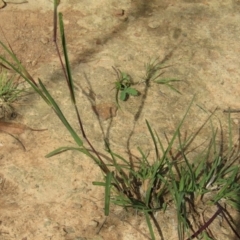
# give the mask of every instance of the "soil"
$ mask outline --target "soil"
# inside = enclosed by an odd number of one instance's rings
[[[76,90],[77,102],[87,135],[93,144],[100,152],[104,153],[104,137],[108,138],[113,150],[124,155],[129,148],[133,154],[137,154],[137,147],[141,147],[143,151],[154,151],[145,121],[149,122],[166,144],[164,134],[172,135],[194,96],[193,104],[182,130],[189,135],[197,130],[216,108],[213,120],[214,126],[218,128],[221,121],[223,129],[227,129],[228,117],[224,110],[238,110],[230,115],[233,126],[233,137],[237,141],[240,115],[240,60],[239,56],[240,24],[240,0],[211,1],[201,0],[100,0],[96,1],[84,0],[65,0],[60,3],[59,9],[63,14],[68,49]],[[10,127],[0,135],[0,240],[80,240],[149,239],[149,234],[145,219],[137,212],[126,212],[121,207],[112,206],[109,217],[104,217],[104,189],[91,183],[102,180],[102,173],[89,158],[77,152],[71,151],[46,159],[45,155],[61,146],[75,146],[74,141],[52,110],[37,94],[30,94],[14,105],[17,116],[12,122],[20,124],[15,128]],[[70,99],[53,40],[53,2],[28,0],[28,3],[15,4],[14,0],[7,2],[6,6],[0,9],[1,29],[0,40],[9,43],[15,53],[36,81],[39,77],[53,95],[74,128],[81,134]],[[167,86],[151,82],[146,91],[146,84],[142,83],[134,85],[142,95],[130,98],[125,102],[120,102],[121,109],[116,109],[114,85],[117,78],[112,66],[131,75],[134,83],[141,82],[145,72],[144,64],[157,58],[170,67],[163,69],[163,77],[174,78],[182,81],[171,83],[181,94],[174,91]],[[165,214],[160,212],[156,217],[162,232],[158,239],[177,240],[177,227],[176,210],[173,205]],[[210,226],[211,231],[217,240],[237,239],[225,221],[220,216]],[[211,137],[211,127],[208,123],[198,137],[193,148]],[[211,207],[205,215],[205,221],[211,217],[217,209]],[[234,221],[238,223],[238,213],[231,211]],[[33,131],[32,129],[48,129],[45,131]]]

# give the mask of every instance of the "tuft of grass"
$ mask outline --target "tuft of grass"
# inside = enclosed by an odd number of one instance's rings
[[[150,80],[151,81],[155,83],[165,85],[167,86],[174,91],[180,94],[181,94],[173,85],[172,83],[182,81],[174,78],[163,78],[161,77],[165,72],[161,70],[172,66],[165,66],[165,64],[164,62],[159,60],[159,58],[154,58],[156,59],[150,59],[145,65],[145,75],[139,83],[144,82],[148,85],[150,84]]]
[[[0,70],[0,118],[6,119],[10,117],[14,112],[13,102],[14,104],[22,95],[25,91],[24,89],[19,86],[19,82],[20,81],[16,80],[15,76],[9,76],[8,71],[2,68]]]
[[[223,151],[223,138],[219,146],[217,142],[219,132],[213,128],[211,138],[202,152],[198,153],[193,156],[189,154],[193,142],[203,128],[211,120],[212,114],[194,134],[187,138],[182,139],[181,131],[184,122],[194,102],[193,98],[176,129],[173,135],[170,139],[165,135],[168,143],[166,148],[158,135],[147,120],[146,124],[154,149],[154,156],[146,153],[139,147],[139,155],[132,164],[129,160],[112,151],[109,144],[105,144],[108,157],[112,161],[107,161],[99,153],[88,138],[85,132],[83,122],[75,100],[75,92],[68,55],[63,22],[63,17],[61,13],[57,14],[57,7],[60,1],[54,0],[54,41],[68,88],[72,106],[77,118],[81,132],[81,137],[70,124],[62,112],[60,107],[54,99],[41,80],[35,81],[19,61],[11,49],[0,41],[0,45],[10,57],[11,61],[2,56],[0,58],[4,65],[13,70],[29,83],[32,87],[54,111],[73,138],[77,146],[71,146],[61,147],[49,153],[46,157],[50,157],[72,149],[86,155],[95,162],[103,174],[103,180],[92,183],[105,188],[105,200],[104,209],[106,216],[110,214],[110,204],[122,206],[125,210],[132,209],[142,213],[145,217],[151,239],[156,239],[156,231],[161,237],[160,225],[156,220],[156,213],[160,211],[164,212],[174,205],[178,221],[178,231],[179,239],[183,240],[187,235],[191,240],[201,234],[205,239],[211,239],[206,230],[217,215],[226,211],[219,205],[223,203],[239,210],[240,200],[239,167],[234,163],[240,158],[239,154],[232,154],[232,149],[228,149],[227,154]],[[146,75],[143,80],[148,84],[149,80],[168,85],[173,81],[164,81],[160,78],[163,65],[157,59],[146,64]],[[119,79],[116,86],[121,93],[120,100],[126,100],[127,94],[131,95],[130,75],[115,69]],[[199,204],[207,206],[217,206],[218,210],[208,223],[201,223],[199,215]],[[64,61],[62,59],[56,39],[57,31],[57,18],[59,22]],[[194,215],[195,220],[199,221],[199,228],[192,226],[190,222]],[[229,140],[229,147],[233,148],[232,140]],[[173,146],[178,150],[173,152]],[[222,129],[219,135],[223,136]],[[85,140],[87,146],[83,145]],[[229,132],[232,132],[229,126]]]
[[[217,144],[217,130],[213,129],[212,133],[212,137],[204,150],[189,159],[187,151],[197,135],[196,134],[183,142],[178,132],[178,142],[179,150],[175,155],[171,153],[171,160],[167,160],[167,164],[169,167],[169,179],[162,179],[167,185],[168,190],[172,197],[176,210],[178,221],[178,234],[180,240],[184,239],[186,232],[189,237],[191,231],[195,233],[188,239],[195,237],[201,234],[210,237],[204,230],[209,226],[211,222],[207,223],[201,223],[200,218],[196,218],[199,222],[201,231],[199,229],[194,232],[194,230],[190,223],[190,219],[192,219],[193,215],[200,215],[201,209],[202,206],[207,207],[225,205],[233,207],[238,211],[240,210],[240,180],[240,174],[238,162],[240,158],[240,154],[236,155],[229,155],[229,148],[225,153],[222,146],[223,142],[223,138],[220,144]],[[212,221],[223,211],[223,207],[212,217]],[[223,136],[222,128],[219,136]]]

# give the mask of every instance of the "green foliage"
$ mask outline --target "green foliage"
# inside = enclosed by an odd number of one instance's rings
[[[145,75],[143,78],[142,82],[144,82],[149,85],[150,81],[154,82],[158,84],[166,85],[167,86],[171,89],[180,94],[181,94],[171,83],[182,81],[174,78],[161,78],[161,77],[164,73],[163,69],[170,67],[171,66],[165,66],[164,62],[163,61],[159,61],[159,58],[155,58],[154,60],[150,60],[149,62],[145,64]]]
[[[14,76],[8,77],[7,75],[7,71],[2,70],[1,72],[0,70],[0,98],[5,102],[10,104],[11,103],[15,102],[21,95],[24,91],[24,89],[19,88],[19,84],[18,81],[15,80]]]
[[[211,140],[207,144],[203,151],[190,156],[191,145],[207,121],[192,135],[186,139],[181,139],[181,134],[182,126],[192,105],[194,98],[188,107],[170,140],[166,137],[168,143],[165,147],[161,139],[153,129],[148,121],[146,121],[149,133],[155,153],[154,156],[147,154],[139,147],[139,155],[133,163],[118,154],[113,152],[108,144],[106,144],[108,158],[112,161],[105,161],[95,149],[87,137],[85,133],[81,118],[75,101],[74,86],[67,51],[62,15],[59,13],[60,31],[65,63],[65,67],[59,53],[59,55],[66,78],[66,83],[68,87],[70,99],[78,121],[82,136],[81,138],[77,132],[70,124],[62,112],[61,109],[41,80],[36,82],[22,65],[13,52],[5,45],[0,40],[0,44],[5,52],[10,56],[14,63],[1,56],[0,58],[7,67],[13,70],[29,83],[31,86],[53,110],[74,139],[78,147],[62,147],[55,150],[48,154],[47,158],[69,150],[73,150],[78,151],[86,155],[96,163],[103,173],[103,182],[94,182],[95,185],[104,187],[105,191],[105,215],[109,215],[111,203],[121,206],[126,209],[130,208],[142,213],[145,217],[151,238],[156,239],[151,218],[154,219],[154,214],[158,211],[164,211],[174,203],[178,221],[178,232],[180,240],[185,238],[186,232],[189,236],[191,230],[190,221],[191,215],[198,211],[198,202],[207,205],[217,204],[222,201],[240,210],[240,201],[239,166],[234,163],[239,159],[239,154],[232,154],[232,140],[229,141],[229,148],[226,155],[223,151],[222,145],[217,145],[217,131],[213,128]],[[125,102],[129,96],[135,96],[139,94],[136,89],[132,88],[132,83],[130,75],[114,68],[118,78],[115,86],[117,91],[116,98],[117,104],[119,99]],[[148,84],[150,80],[160,84],[164,84],[177,91],[170,83],[179,80],[171,79],[160,79],[161,74],[160,70],[163,69],[162,63],[157,60],[149,62],[146,66],[146,75],[143,80]],[[54,0],[55,14],[55,22],[57,17],[56,13],[57,9],[58,1]],[[82,137],[86,140],[88,147],[85,147]],[[209,239],[205,232],[203,232],[205,239]],[[229,134],[232,130],[229,126]],[[178,150],[175,153],[173,147]],[[204,198],[208,193],[208,199]]]
[[[240,159],[239,155],[233,157],[233,155],[229,158],[228,153],[223,152],[221,145],[222,143],[217,145],[217,131],[214,129],[210,142],[206,144],[208,146],[204,150],[193,157],[189,158],[186,150],[189,149],[188,142],[192,143],[196,135],[194,135],[183,143],[178,132],[178,141],[179,151],[175,156],[171,153],[172,159],[165,159],[169,168],[169,177],[166,179],[162,178],[162,181],[166,183],[167,188],[171,195],[176,208],[178,219],[178,232],[180,240],[184,239],[184,234],[191,229],[190,222],[191,213],[198,212],[198,205],[210,206],[214,204],[223,203],[233,207],[239,211],[240,201],[240,184],[239,180],[240,176],[239,166],[237,165],[236,161]]]
[[[145,69],[146,73],[141,82],[145,82],[149,87],[150,80],[151,81],[155,83],[165,85],[167,86],[174,91],[180,94],[181,94],[172,84],[172,83],[177,82],[181,81],[180,80],[173,78],[161,78],[161,75],[165,74],[162,70],[166,68],[170,66],[165,66],[164,63],[160,62],[158,58],[154,59],[156,60],[151,60],[146,64],[145,65]],[[141,94],[136,90],[136,89],[132,87],[134,84],[130,75],[117,69],[113,67],[113,68],[116,73],[117,77],[117,81],[115,82],[116,96],[116,102],[119,107],[119,101],[117,100],[126,101],[129,97],[130,96],[137,96]]]
[[[26,90],[22,87],[24,86],[20,86],[19,82],[15,77],[14,75],[10,76],[9,77],[10,73],[8,70],[4,65],[0,63],[0,66],[2,66],[2,69],[0,69],[0,118],[7,118],[13,113],[14,109],[12,105],[15,102],[21,97],[22,97],[24,92],[26,92]],[[4,68],[6,69],[4,71],[3,67]]]
[[[113,68],[115,71],[117,75],[117,81],[115,82],[116,94],[116,100],[118,107],[119,105],[118,99],[120,99],[122,101],[126,101],[129,97],[130,96],[136,96],[139,94],[137,90],[134,88],[132,86],[131,76],[128,74],[117,69]],[[120,97],[119,95],[120,92]]]

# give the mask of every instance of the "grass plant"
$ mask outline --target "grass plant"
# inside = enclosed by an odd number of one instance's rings
[[[13,105],[22,95],[25,91],[24,88],[20,88],[19,83],[19,82],[15,77],[14,75],[10,76],[9,75],[8,69],[3,66],[5,65],[0,64],[0,113],[0,118],[6,119],[11,117],[10,116],[14,113],[14,109]]]
[[[165,62],[164,61],[160,61],[159,58],[154,58],[156,59],[150,59],[145,65],[145,75],[140,82],[145,82],[148,86],[150,83],[150,81],[155,83],[165,85],[167,86],[174,91],[180,94],[181,94],[172,84],[172,83],[182,81],[175,78],[163,78],[161,77],[164,73],[163,69],[170,67],[170,65],[165,66]]]
[[[160,211],[164,212],[170,207],[174,206],[178,221],[178,231],[179,239],[192,239],[200,235],[206,239],[210,239],[210,235],[206,230],[211,223],[201,223],[199,215],[199,206],[217,206],[218,210],[212,218],[212,222],[218,214],[222,214],[227,209],[218,207],[227,204],[240,211],[240,198],[239,167],[236,163],[240,157],[239,152],[233,152],[232,140],[229,141],[229,148],[226,154],[223,150],[223,137],[220,146],[217,142],[218,132],[213,126],[211,139],[206,144],[204,150],[194,154],[190,154],[192,144],[205,125],[211,121],[212,114],[201,127],[193,134],[186,138],[182,139],[181,130],[194,101],[194,98],[189,105],[174,133],[170,139],[166,136],[168,144],[164,146],[163,142],[147,120],[146,124],[154,149],[154,157],[146,153],[139,147],[139,155],[135,160],[134,165],[127,159],[112,151],[111,147],[106,143],[106,151],[112,162],[107,162],[99,153],[92,144],[85,133],[84,126],[75,98],[75,92],[67,50],[62,13],[58,14],[64,61],[62,59],[56,39],[57,33],[57,7],[60,1],[54,0],[54,40],[68,88],[73,107],[81,132],[81,137],[70,124],[62,112],[60,107],[41,80],[35,81],[7,45],[0,41],[0,44],[5,52],[12,60],[8,60],[5,56],[0,56],[0,60],[7,66],[28,82],[31,86],[53,110],[74,139],[76,146],[61,147],[49,153],[46,157],[50,157],[71,150],[78,151],[86,155],[95,162],[103,174],[103,180],[92,183],[105,188],[105,201],[104,210],[107,217],[110,213],[110,204],[120,205],[125,209],[134,209],[143,214],[149,229],[151,239],[156,239],[156,232],[162,237],[160,229],[161,223],[157,222],[155,213]],[[160,80],[162,65],[158,60],[146,64],[146,75],[143,80],[148,84],[150,80],[160,83],[166,84],[172,89],[176,90],[170,83],[176,80]],[[128,81],[128,75],[116,70],[119,75],[119,90],[124,92],[130,85],[121,86]],[[198,228],[192,226],[191,221],[194,215],[195,220],[200,222]],[[122,95],[122,101],[126,96],[129,92]],[[87,142],[86,147],[83,143],[84,138]],[[229,134],[232,131],[229,123]],[[221,127],[220,136],[224,133]]]

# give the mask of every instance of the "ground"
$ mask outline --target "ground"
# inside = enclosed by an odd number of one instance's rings
[[[239,55],[240,25],[240,0],[211,1],[199,0],[104,0],[92,1],[62,0],[58,8],[63,14],[70,61],[77,92],[77,101],[88,137],[100,152],[104,152],[103,135],[109,139],[114,150],[125,155],[127,147],[134,153],[139,145],[145,152],[153,150],[145,122],[146,118],[162,139],[165,133],[171,136],[194,96],[195,100],[183,128],[190,134],[198,128],[215,109],[216,128],[220,120],[226,130],[228,114],[223,111],[229,109],[240,110],[240,60]],[[25,148],[9,134],[0,133],[0,240],[15,240],[81,240],[146,239],[149,235],[144,219],[137,213],[128,213],[117,207],[112,206],[110,217],[104,217],[104,189],[93,185],[93,181],[102,179],[101,172],[90,159],[76,152],[67,152],[51,158],[45,158],[46,154],[61,146],[75,146],[72,138],[50,108],[35,94],[30,94],[14,106],[18,116],[13,121],[20,124],[17,129],[9,127],[5,129],[19,139]],[[55,97],[73,126],[78,129],[76,118],[70,106],[70,100],[53,40],[53,3],[49,1],[38,1],[30,0],[26,3],[17,4],[13,1],[7,1],[6,7],[0,9],[1,29],[0,40],[10,44],[13,50],[36,81],[39,77]],[[157,57],[171,67],[164,69],[164,76],[182,80],[173,84],[180,94],[164,85],[150,84],[144,102],[142,96],[131,97],[125,102],[121,103],[121,109],[116,110],[114,84],[116,76],[112,66],[130,74],[134,82],[140,82],[144,74],[144,64]],[[174,208],[156,216],[162,230],[162,239],[172,240],[177,239],[177,223]],[[220,216],[211,224],[211,230],[218,240],[234,239],[233,233]],[[239,112],[235,111],[231,116],[234,139],[238,138]],[[208,139],[211,131],[210,127],[205,129],[199,136],[198,142]],[[146,85],[142,83],[135,86],[143,94]],[[206,217],[210,218],[217,209],[211,208]],[[114,109],[114,114],[109,117],[109,108]],[[45,131],[33,131],[29,128],[36,129],[48,129]],[[237,213],[232,212],[236,223],[238,217]],[[98,116],[94,113],[93,108],[98,111]]]

